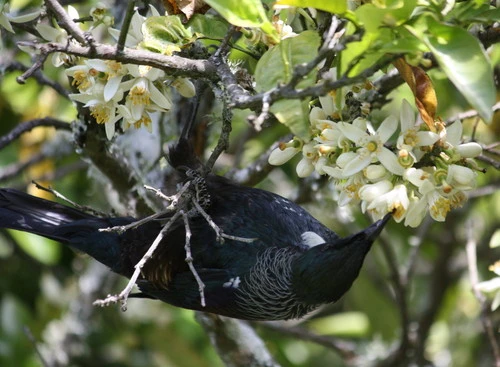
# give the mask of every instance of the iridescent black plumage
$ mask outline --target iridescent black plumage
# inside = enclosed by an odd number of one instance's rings
[[[197,283],[185,262],[185,235],[183,223],[179,223],[168,233],[152,259],[148,261],[138,285],[146,295],[180,307],[211,312],[237,318],[259,320],[286,319],[300,317],[322,304],[336,301],[347,291],[358,274],[366,254],[388,218],[355,235],[342,239],[312,217],[301,207],[286,199],[269,192],[237,185],[221,177],[210,175],[206,177],[206,189],[210,199],[210,206],[205,210],[226,234],[255,239],[252,243],[226,239],[224,243],[218,242],[214,231],[200,215],[189,219],[192,232],[191,245],[195,267],[205,285],[206,307],[202,307]],[[136,264],[150,245],[162,227],[162,223],[154,221],[122,234],[97,231],[101,228],[130,223],[134,218],[97,218],[74,209],[9,189],[0,189],[0,227],[20,229],[54,239],[87,253],[119,274],[130,277]]]

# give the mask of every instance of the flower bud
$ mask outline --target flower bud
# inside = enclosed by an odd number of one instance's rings
[[[308,176],[311,175],[314,170],[314,167],[311,161],[305,158],[304,158],[297,164],[296,171],[298,176],[303,178]]]
[[[364,175],[367,179],[371,181],[375,181],[380,179],[382,178],[386,175],[387,171],[382,165],[368,165],[363,171]]]
[[[388,180],[384,180],[373,184],[369,184],[365,185],[359,189],[359,195],[360,199],[365,200],[363,201],[371,202],[378,197],[390,191],[393,187],[392,183]]]
[[[284,147],[286,148],[282,149],[279,147],[272,151],[268,159],[268,161],[271,165],[275,165],[276,166],[284,164],[297,154],[300,151],[296,148],[292,147]]]
[[[189,98],[194,97],[196,94],[196,90],[194,85],[189,79],[185,78],[178,78],[172,82],[172,86],[184,97]]]
[[[453,164],[449,166],[447,180],[455,184],[462,186],[470,187],[471,188],[475,186],[475,182],[476,176],[475,172],[469,168]]]
[[[478,143],[474,142],[471,142],[467,143],[461,144],[456,147],[457,152],[464,158],[474,158],[478,156],[482,153],[482,148]]]

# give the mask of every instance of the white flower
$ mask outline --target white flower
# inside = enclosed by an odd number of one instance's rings
[[[151,4],[147,17],[143,17],[137,11],[133,14],[130,25],[125,42],[125,46],[129,48],[136,48],[143,39],[142,28],[143,23],[145,22],[146,18],[152,16],[160,16],[159,12]],[[121,31],[117,29],[109,28],[108,30],[112,37],[118,41]]]
[[[123,128],[126,129],[130,128],[130,126],[134,126],[134,128],[138,129],[144,125],[151,134],[152,132],[152,123],[151,125],[152,120],[150,115],[147,111],[143,111],[143,115],[138,119],[135,118],[127,107],[123,105],[117,105],[117,119],[123,119]]]
[[[303,145],[302,150],[303,157],[299,163],[297,164],[296,171],[299,177],[306,177],[310,175],[314,170],[314,164],[318,158],[318,153],[313,141]]]
[[[356,173],[345,180],[336,182],[336,189],[340,192],[338,202],[340,207],[346,205],[352,201],[360,201],[359,192],[362,187],[366,185],[366,181],[361,173]]]
[[[414,228],[418,227],[424,218],[427,213],[427,205],[426,201],[414,195],[409,195],[409,205],[405,219],[404,225]]]
[[[120,83],[120,89],[128,90],[126,105],[135,120],[138,120],[142,118],[145,109],[161,111],[168,111],[171,107],[172,103],[166,93],[162,92],[155,86],[154,82],[159,79],[164,77],[164,72],[159,69],[144,65],[139,66],[135,65],[127,65],[129,72],[134,78],[134,79]]]
[[[469,168],[453,164],[448,167],[448,173],[446,181],[449,184],[455,189],[464,190],[470,190],[476,187],[476,173]]]
[[[478,156],[482,153],[482,146],[475,142],[471,142],[467,143],[461,144],[456,147],[456,151],[460,154],[461,157],[466,158],[474,158]]]
[[[303,143],[300,139],[295,137],[287,143],[281,142],[278,147],[272,151],[267,161],[272,165],[277,165],[275,166],[281,165],[287,162],[294,157],[297,153],[301,151]]]
[[[419,126],[416,125],[415,114],[409,103],[405,100],[403,100],[400,116],[401,130],[397,142],[397,149],[404,149],[412,156],[415,161],[417,161],[421,158],[422,154],[421,150],[414,151],[414,148],[425,146],[432,146],[439,138],[438,134],[428,131],[420,131]]]
[[[397,156],[384,145],[397,129],[398,122],[395,117],[389,115],[381,124],[376,133],[370,134],[356,126],[355,124],[350,124],[339,122],[338,126],[341,131],[347,138],[355,143],[359,148],[356,152],[356,157],[349,162],[344,168],[344,175],[348,176],[362,170],[370,164],[380,160],[384,167],[394,174],[401,175],[404,173],[404,169],[398,162]]]
[[[88,107],[92,115],[98,124],[104,124],[107,137],[109,141],[113,138],[115,131],[115,124],[121,117],[117,112],[118,102],[123,98],[123,94],[116,94],[112,100],[105,101],[102,91],[100,92],[96,89],[93,94],[71,94],[69,95],[71,99],[79,102],[84,103],[84,107]]]
[[[377,198],[390,191],[393,187],[392,183],[388,180],[384,180],[373,184],[368,184],[363,186],[359,191],[359,195],[360,199],[369,203],[370,203]]]
[[[473,142],[465,143],[461,144],[463,128],[461,121],[456,121],[445,129],[442,139],[446,143],[445,145],[447,149],[454,149],[461,157],[466,158],[474,158],[478,156],[482,153],[482,147],[477,143]]]
[[[121,86],[120,84],[122,79],[127,73],[127,68],[122,64],[113,60],[105,60],[91,59],[84,62],[92,69],[102,73],[102,78],[105,85],[103,93],[105,101],[111,100],[118,92]]]
[[[42,8],[30,13],[19,15],[13,15],[9,13],[9,4],[5,4],[0,11],[0,24],[3,28],[12,33],[15,33],[12,27],[11,23],[25,23],[31,21],[35,19],[41,14]]]
[[[76,65],[65,70],[66,74],[73,79],[71,84],[77,88],[81,93],[87,92],[95,86],[96,82],[97,70],[92,69],[87,63],[83,63],[85,64]]]
[[[73,38],[69,38],[67,32],[63,29],[59,27],[54,27],[50,25],[42,23],[39,23],[35,28],[39,33],[45,41],[53,42],[61,44],[66,44],[70,42],[78,46],[78,44]],[[65,54],[60,52],[52,53],[52,64],[57,67],[61,66],[69,61],[69,56]],[[68,8],[68,17],[71,19],[79,19],[80,17],[77,10],[73,6],[69,5]]]
[[[196,94],[196,89],[193,83],[187,78],[176,78],[171,84],[179,93],[181,95],[184,97],[189,98],[194,97]]]
[[[406,215],[410,203],[407,192],[406,186],[400,184],[395,186],[392,190],[375,198],[366,209],[377,219],[381,219],[385,214],[392,212],[393,213],[393,217],[399,224]]]

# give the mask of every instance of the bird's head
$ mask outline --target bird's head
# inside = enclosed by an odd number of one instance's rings
[[[310,248],[302,256],[298,257],[293,266],[293,285],[298,296],[307,303],[318,304],[335,302],[349,289],[359,273],[365,257],[373,243],[393,214],[387,214],[383,219],[376,222],[358,233],[327,243]]]

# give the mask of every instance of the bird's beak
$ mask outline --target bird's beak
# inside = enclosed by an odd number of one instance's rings
[[[373,241],[377,238],[387,223],[391,218],[392,217],[392,213],[388,213],[380,220],[374,223],[364,230],[365,234],[366,234],[367,238]]]

